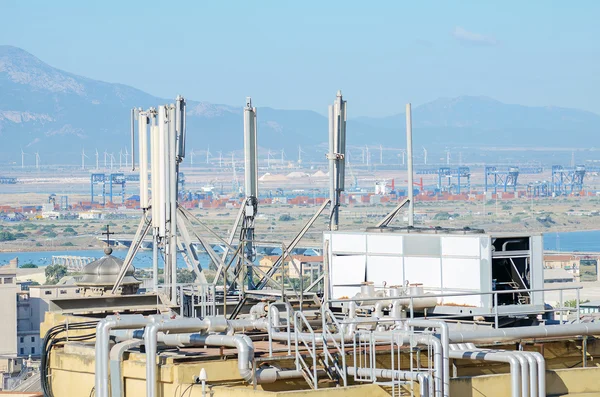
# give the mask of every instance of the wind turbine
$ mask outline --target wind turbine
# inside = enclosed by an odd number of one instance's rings
[[[39,152],[36,152],[35,155],[36,165],[36,169],[39,169],[39,165],[40,159]]]
[[[25,153],[21,147],[21,156],[22,170],[24,167],[24,161]]]
[[[129,155],[128,150],[129,149],[125,148],[125,167],[128,168],[128,157]]]
[[[237,178],[237,174],[234,157],[234,152],[231,152],[231,156],[232,172],[233,172],[232,179],[233,177],[232,186],[232,190],[237,193],[237,191],[239,188]]]
[[[302,150],[301,146],[298,146],[298,164],[301,164],[302,162],[302,156],[301,158],[302,153],[306,153]]]
[[[190,164],[193,168],[193,161],[195,153],[193,149],[190,152],[190,160],[191,160]]]
[[[107,168],[107,164],[108,154],[107,150],[105,150],[104,155],[104,166],[105,170]]]
[[[82,170],[85,170],[85,158],[89,157],[85,154],[85,153],[84,149],[82,149]]]
[[[119,152],[119,169],[122,169],[122,157],[123,155],[122,148]]]
[[[285,153],[283,148],[281,151],[281,162],[283,166],[284,163],[284,159]]]
[[[209,158],[211,154],[209,145],[206,152],[206,163],[209,164]]]
[[[222,165],[222,151],[218,151],[219,157],[219,166],[221,169]]]
[[[96,161],[96,170],[100,169],[99,168],[99,153],[97,149],[96,149],[95,153]]]
[[[114,157],[112,153],[109,154],[110,162],[110,169],[112,172],[113,168],[113,162],[115,158]]]
[[[365,146],[366,154],[366,162],[367,168],[370,164],[370,155],[368,146]]]
[[[405,157],[406,151],[404,150],[400,150],[400,153],[398,154],[399,158],[401,155],[402,161],[402,165],[406,164],[405,163]]]
[[[272,153],[271,153],[270,149],[268,149],[267,156],[267,168],[270,169],[270,158]]]
[[[450,158],[451,158],[450,154],[450,150],[448,148],[446,151],[446,157],[447,165],[451,164],[450,163]]]
[[[383,164],[383,147],[380,143],[380,164]]]
[[[427,151],[425,147],[423,147],[424,160],[424,164],[427,165]]]

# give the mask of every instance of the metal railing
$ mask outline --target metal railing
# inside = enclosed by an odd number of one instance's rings
[[[374,337],[372,331],[358,331],[354,334],[353,345],[353,352],[354,360],[353,365],[357,370],[353,380],[356,382],[376,382],[374,371],[376,367],[376,361],[375,357],[376,353]],[[367,369],[367,371],[358,371],[358,369]]]
[[[572,287],[562,287],[538,289],[531,289],[509,290],[482,292],[484,291],[472,292],[430,293],[419,295],[404,295],[396,297],[387,296],[385,297],[338,299],[330,299],[323,303],[328,307],[333,303],[337,303],[360,302],[363,306],[370,303],[374,304],[379,301],[383,300],[392,302],[401,300],[410,302],[407,306],[410,320],[415,318],[415,300],[425,298],[446,298],[451,297],[488,296],[492,297],[493,303],[491,307],[465,305],[464,309],[468,311],[470,309],[490,309],[484,312],[480,310],[473,313],[443,314],[434,316],[439,319],[458,319],[467,316],[490,316],[494,318],[494,327],[498,329],[500,317],[512,316],[537,315],[548,313],[553,313],[558,314],[560,323],[563,323],[565,319],[565,313],[575,311],[576,317],[576,322],[579,323],[581,315],[580,308],[580,290],[584,287],[578,286]],[[499,295],[529,293],[527,294],[549,292],[552,291],[559,291],[559,306],[549,309],[544,308],[542,309],[537,308],[514,310],[502,310],[502,306],[519,306],[526,307],[535,305],[498,305],[498,299]],[[569,306],[565,306],[564,295],[564,291],[574,290],[576,295],[575,302],[575,307]]]
[[[343,337],[340,342],[336,341],[335,335],[344,333],[341,325],[337,320],[332,312],[326,307],[322,305],[322,327],[323,349],[323,361],[327,371],[338,379],[338,384],[341,380],[343,387],[347,386],[345,344]],[[331,332],[330,326],[333,326],[336,332],[335,334]]]
[[[269,357],[273,357],[273,345],[272,334],[271,330],[281,331],[281,328],[285,327],[285,331],[287,335],[287,343],[288,355],[291,355],[291,336],[292,314],[294,311],[289,303],[279,301],[281,302],[274,302],[269,304],[269,309],[267,313],[267,318],[269,326],[268,338],[269,350]],[[271,307],[273,306],[277,307],[282,305],[285,306],[286,322],[284,326],[279,325],[279,327],[273,327],[273,320],[271,316]]]
[[[312,389],[318,389],[317,359],[316,348],[317,343],[315,332],[302,312],[296,311],[294,315],[295,345],[296,368],[298,371],[302,371],[307,382]],[[306,353],[311,360],[311,366],[307,362],[301,349]],[[305,328],[308,332],[301,332]]]
[[[196,317],[203,318],[217,315],[216,305],[215,284],[179,283],[176,286],[177,295],[172,303],[180,307],[180,315],[184,317]],[[171,290],[171,284],[165,284],[158,286],[158,293],[164,293],[168,296]]]

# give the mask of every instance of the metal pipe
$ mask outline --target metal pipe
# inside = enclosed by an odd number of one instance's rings
[[[522,365],[524,359],[528,361],[529,371],[529,382],[525,381],[522,374],[522,387],[526,387],[527,383],[529,383],[529,393],[531,397],[542,396],[546,396],[545,360],[541,354],[537,352],[524,351],[520,350],[515,351],[509,350],[479,349],[472,343],[467,343],[465,344],[456,344],[455,346],[460,350],[481,351],[481,352],[513,354],[518,359]]]
[[[482,343],[507,342],[525,339],[561,337],[600,335],[600,323],[579,323],[575,324],[567,324],[544,326],[534,326],[494,329],[490,329],[474,331],[450,331],[449,336],[450,342],[455,343],[477,342]]]
[[[413,164],[412,141],[412,124],[411,105],[409,102],[406,106],[406,125],[407,147],[408,180],[408,198],[409,202],[408,213],[408,225],[412,227],[414,224],[414,196],[413,175]]]
[[[523,352],[531,356],[536,360],[538,372],[538,385],[537,390],[540,397],[546,397],[546,367],[545,360],[542,354],[538,352],[529,352]]]
[[[443,321],[425,320],[419,320],[411,319],[406,322],[410,326],[423,327],[437,329],[440,334],[440,340],[442,344],[443,366],[442,365],[443,377],[443,385],[444,397],[448,397],[450,393],[450,384],[449,361],[449,332],[447,323]]]
[[[530,376],[530,397],[538,397],[538,383],[539,385],[538,369],[536,359],[532,356],[523,351],[519,351],[518,354],[524,356],[528,360],[528,364],[530,373],[529,378]]]
[[[161,316],[149,316],[149,318],[155,318],[157,321],[146,326],[144,334],[144,344],[146,352],[146,397],[156,397],[157,393],[157,337],[159,331],[168,331],[171,333],[196,332],[208,329],[208,322],[197,318],[179,318],[170,320],[166,320]]]
[[[510,364],[511,382],[511,397],[520,397],[521,369],[520,363],[514,355],[502,353],[493,353],[475,350],[451,350],[449,353],[449,357],[453,359],[460,359],[481,360],[488,361],[505,362]]]
[[[420,394],[421,397],[425,397],[429,395],[429,391],[430,375],[425,372],[378,369],[364,368],[348,367],[347,370],[348,375],[355,376],[374,376],[378,378],[382,378],[396,380],[402,380],[407,381],[411,380],[419,382]]]
[[[236,348],[238,357],[238,370],[242,379],[251,384],[253,380],[252,364],[254,356],[254,346],[252,341],[247,335],[233,334],[235,335],[213,334],[195,334],[164,334],[158,335],[158,340],[167,345],[174,346],[219,346]],[[290,370],[282,370],[272,367],[256,369],[256,383],[272,383],[278,380],[293,379],[298,379],[303,377],[302,371]]]
[[[502,247],[502,251],[506,251],[506,246],[509,244],[521,243],[523,241],[518,239],[514,239],[512,240],[508,240],[503,243]]]
[[[110,351],[110,378],[111,386],[110,395],[113,397],[124,397],[124,387],[123,377],[121,371],[121,366],[123,358],[123,354],[129,349],[141,345],[143,342],[137,339],[130,339],[116,344]]]
[[[133,315],[108,316],[100,321],[96,328],[95,359],[95,392],[97,397],[109,397],[108,383],[109,361],[109,334],[112,329],[126,329],[137,328],[145,326],[150,320],[142,315],[135,314]]]
[[[434,379],[435,393],[436,396],[446,396],[446,389],[444,386],[444,373],[448,371],[444,369],[444,357],[442,345],[441,341],[432,335],[426,334],[417,334],[412,336],[417,343],[421,343],[429,346],[433,346],[434,354],[434,371],[435,375]],[[403,341],[406,342],[410,341],[411,337],[407,335]]]

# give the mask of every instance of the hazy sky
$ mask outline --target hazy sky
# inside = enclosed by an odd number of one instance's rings
[[[575,107],[600,113],[600,1],[594,1],[386,1],[283,1],[108,1],[52,1],[0,0],[0,43],[21,47],[53,66],[91,78],[131,85],[158,96],[173,97],[180,93],[191,99],[242,106],[245,96],[251,95],[256,106],[315,110],[323,113],[340,88],[349,102],[349,115],[381,116],[400,112],[407,101],[419,104],[444,96],[485,95],[510,103]]]

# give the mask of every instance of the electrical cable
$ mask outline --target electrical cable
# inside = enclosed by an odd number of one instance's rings
[[[42,390],[45,397],[54,397],[49,380],[49,356],[53,347],[59,344],[63,344],[68,341],[75,341],[77,342],[90,340],[96,337],[95,329],[97,325],[98,321],[91,321],[87,322],[70,324],[61,324],[53,327],[48,330],[43,340],[40,373]],[[73,336],[68,336],[68,331],[86,330],[87,329],[93,329],[95,333]],[[57,336],[67,331],[67,336],[59,338]]]

